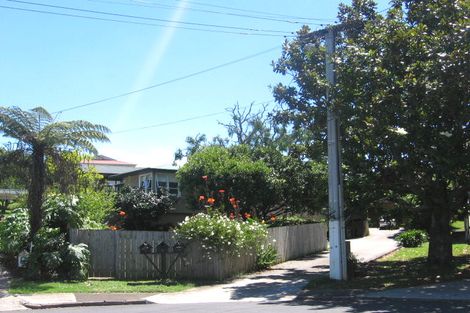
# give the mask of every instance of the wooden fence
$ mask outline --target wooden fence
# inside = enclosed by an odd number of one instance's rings
[[[139,246],[144,242],[149,242],[154,248],[163,241],[172,247],[176,243],[171,232],[147,231],[79,230],[70,230],[71,243],[83,243],[87,244],[91,253],[91,261],[90,276],[101,277],[115,277],[121,279],[152,279],[160,276],[154,267],[145,256],[139,253]],[[173,270],[170,276],[176,276],[181,278],[219,280],[233,276],[239,273],[247,272],[254,269],[256,260],[255,255],[248,251],[239,257],[227,255],[212,255],[209,260],[198,245],[193,244],[186,249],[183,257],[177,259],[173,266]],[[309,224],[303,225],[269,228],[269,242],[278,250],[278,261],[281,262],[325,250],[327,247],[326,228],[325,224]],[[148,255],[154,264],[161,265],[161,255]],[[168,265],[172,263],[177,254],[169,254],[165,260]]]

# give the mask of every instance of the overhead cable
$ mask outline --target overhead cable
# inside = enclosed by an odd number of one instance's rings
[[[226,110],[202,115],[195,116],[188,118],[172,121],[161,123],[133,128],[121,130],[116,131],[112,132],[112,135],[137,131],[153,128],[172,125],[186,122],[205,118],[219,115],[226,114],[229,108],[226,108]],[[270,101],[266,101],[254,104],[251,106],[256,106],[268,104],[269,104],[275,101],[273,100],[268,100]],[[249,106],[244,106],[246,107],[242,107],[240,108],[245,108]]]
[[[222,25],[211,24],[191,22],[178,21],[174,21],[166,19],[157,18],[140,16],[108,12],[93,10],[62,6],[25,1],[15,0],[5,0],[5,1],[23,4],[45,7],[57,9],[76,11],[86,13],[90,13],[111,16],[128,18],[142,20],[163,22],[167,23],[188,25],[195,26],[215,28],[235,30],[244,31],[256,32],[271,33],[275,33],[287,35],[287,34],[291,35],[292,32],[278,30],[260,29],[246,27],[242,27]]]
[[[318,23],[313,23],[305,21],[300,22],[292,18],[290,19],[284,19],[272,17],[261,16],[245,14],[219,11],[202,9],[194,8],[190,7],[185,9],[190,11],[206,13],[219,15],[232,16],[251,19],[264,20],[286,23],[293,24],[298,24],[321,25]],[[99,3],[116,4],[121,5],[141,7],[160,8],[165,9],[172,10],[179,7],[173,5],[168,5],[147,1],[143,2],[141,1],[137,2],[133,1],[129,3],[127,2],[107,0],[87,0],[90,1]],[[335,19],[317,19],[320,20],[328,21],[332,21]]]
[[[191,77],[197,76],[211,71],[238,63],[251,59],[270,52],[280,48],[281,47],[278,46],[238,59],[212,67],[199,71],[186,75],[173,79],[159,83],[143,88],[120,94],[113,96],[108,97],[90,102],[83,104],[62,109],[52,113],[54,114],[59,114],[64,112],[73,110],[101,103],[120,98],[145,91],[179,81],[187,79]]]

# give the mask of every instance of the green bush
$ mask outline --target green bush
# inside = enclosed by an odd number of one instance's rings
[[[194,154],[189,158],[187,163],[178,170],[177,177],[181,185],[182,192],[186,198],[188,206],[196,210],[201,209],[200,195],[216,199],[216,206],[227,214],[234,213],[249,213],[256,218],[265,218],[273,208],[279,208],[278,203],[282,202],[280,188],[281,181],[275,176],[273,170],[264,162],[260,160],[254,161],[250,157],[247,147],[239,146],[232,148],[228,148],[217,146],[209,146]],[[236,198],[238,209],[234,210],[230,198]],[[218,194],[217,190],[224,190],[224,194]]]
[[[258,270],[268,269],[269,268],[277,262],[277,250],[273,246],[269,245],[263,247],[259,250],[257,254],[256,265]]]
[[[28,241],[29,231],[29,214],[27,208],[17,208],[7,211],[0,223],[0,251],[6,258],[8,265],[12,265],[13,264],[18,253],[26,247]]]
[[[90,252],[86,244],[81,243],[77,245],[69,244],[65,246],[62,252],[63,261],[61,267],[60,276],[65,279],[82,281],[88,279],[88,274],[90,263]]]
[[[406,247],[416,247],[420,246],[425,242],[426,242],[428,238],[427,233],[421,230],[413,229],[415,230],[410,230],[403,232],[396,237],[396,239],[400,244],[401,246]]]
[[[108,219],[108,223],[113,230],[121,229],[132,230],[159,230],[158,219],[172,207],[173,203],[172,199],[165,193],[159,194],[152,192],[147,192],[140,189],[125,187],[116,196],[116,208],[115,210]]]
[[[84,215],[77,208],[78,198],[72,195],[54,194],[49,194],[46,198],[43,204],[44,216],[44,225],[45,225],[51,228],[59,228],[63,234],[67,233],[69,228],[79,228],[83,225]]]
[[[202,212],[194,216],[186,218],[182,223],[180,223],[174,231],[177,239],[187,242],[195,241],[200,243],[205,252],[209,255],[213,252],[227,252],[238,256],[244,250],[250,250],[254,252],[260,251],[267,238],[267,233],[266,226],[250,219],[243,221],[232,219],[217,213],[206,214]]]
[[[78,195],[77,210],[82,213],[84,218],[82,227],[86,229],[101,229],[107,226],[105,222],[107,217],[115,210],[115,206],[116,196],[115,192],[103,189],[98,191],[90,190],[82,192]]]
[[[33,240],[33,247],[27,259],[27,267],[24,275],[26,279],[37,280],[59,279],[72,280],[84,280],[88,277],[88,273],[90,254],[85,244],[73,245],[66,241],[65,234],[61,232],[59,228],[42,228],[35,236]]]

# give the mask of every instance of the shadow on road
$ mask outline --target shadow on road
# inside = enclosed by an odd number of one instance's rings
[[[303,288],[307,285],[310,280],[324,275],[316,268],[318,266],[314,266],[308,269],[302,270],[291,268],[284,268],[281,270],[274,270],[269,274],[253,277],[250,280],[248,284],[237,286],[228,286],[223,288],[226,290],[231,290],[231,300],[241,300],[249,298],[263,298],[269,301],[283,301],[287,297],[295,298]]]
[[[306,310],[318,312],[327,311],[333,311],[353,313],[366,312],[395,313],[411,312],[415,313],[424,312],[429,313],[434,312],[438,313],[453,312],[470,312],[470,302],[454,301],[432,301],[426,300],[422,301],[416,300],[388,299],[364,299],[350,297],[352,298],[346,298],[318,299],[301,302],[293,302],[287,305],[289,306],[304,307]]]

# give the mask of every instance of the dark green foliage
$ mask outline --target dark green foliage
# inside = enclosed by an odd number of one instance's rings
[[[251,162],[255,164],[261,164],[269,170],[269,179],[262,184],[254,187],[250,197],[254,199],[258,197],[263,199],[258,207],[247,207],[245,202],[243,209],[248,213],[260,216],[266,216],[269,212],[278,214],[286,212],[317,213],[327,207],[327,175],[326,160],[321,152],[312,157],[319,149],[311,149],[302,142],[303,138],[309,138],[311,133],[306,129],[292,129],[286,126],[284,121],[275,120],[270,114],[266,114],[266,106],[256,113],[253,109],[254,105],[242,107],[237,104],[229,110],[231,121],[225,125],[229,138],[214,137],[210,143],[204,135],[198,135],[194,138],[188,137],[185,152],[179,150],[175,155],[176,161],[186,155],[190,163],[192,157],[208,147],[216,147],[227,150],[231,158],[238,159],[242,162]],[[200,173],[192,176],[191,186],[199,185],[191,191],[196,197],[188,197],[194,207],[198,207],[195,190],[199,191],[206,189],[206,183],[201,180],[200,175],[209,175],[208,187],[225,184],[223,180],[214,182],[211,168],[204,174]],[[225,198],[224,206],[229,210],[231,206]],[[254,201],[239,198],[240,201]],[[192,173],[185,173],[189,177]],[[226,168],[227,173],[231,168]],[[213,194],[208,196],[217,197]]]
[[[113,227],[122,228],[128,230],[157,230],[159,227],[158,222],[159,218],[173,206],[173,200],[167,195],[165,193],[159,194],[129,187],[126,187],[117,193],[116,198],[116,210],[109,218],[108,224]]]
[[[24,275],[26,279],[37,280],[46,280],[54,278],[68,280],[85,280],[88,276],[89,260],[90,254],[85,244],[73,245],[67,242],[63,233],[58,229],[49,228],[47,229],[41,229],[36,235],[33,241],[33,247],[31,252],[28,257],[27,266]]]
[[[24,272],[24,278],[38,280],[54,278],[73,280],[83,280],[87,278],[89,262],[89,252],[85,244],[73,245],[67,241],[69,227],[79,227],[83,222],[83,211],[77,210],[77,199],[72,196],[62,195],[48,195],[44,205],[44,227],[34,236],[32,249],[29,248],[29,210],[22,208],[11,209],[0,222],[0,251],[5,255],[8,266],[16,267],[16,258],[22,250],[31,251],[27,263],[27,268]]]
[[[414,210],[413,214],[400,214],[405,218],[413,217],[419,220],[418,209],[425,214],[426,228],[430,230],[429,261],[436,264],[448,264],[452,257],[449,222],[454,214],[469,208],[466,202],[470,174],[468,164],[469,154],[470,86],[470,40],[468,31],[470,8],[467,0],[445,0],[427,1],[395,0],[385,17],[377,13],[375,2],[368,0],[353,0],[351,6],[340,5],[339,21],[349,25],[346,30],[337,34],[335,59],[337,78],[331,103],[327,101],[325,71],[325,40],[305,40],[308,28],[301,29],[296,39],[285,44],[282,57],[275,64],[275,71],[284,75],[291,75],[295,83],[288,86],[280,84],[274,88],[275,98],[288,108],[279,113],[278,119],[296,129],[309,129],[313,135],[306,138],[305,146],[326,148],[326,114],[328,106],[332,107],[340,118],[344,168],[345,207],[355,214],[364,214],[378,203],[391,203],[398,209],[401,199],[411,194],[417,198],[407,210]],[[317,156],[308,148],[310,158]]]
[[[428,237],[426,232],[421,230],[413,229],[415,230],[411,230],[405,231],[399,234],[396,238],[396,239],[400,244],[401,246],[406,247],[418,247],[428,240]]]
[[[29,173],[28,169],[30,165],[31,160],[28,154],[24,151],[20,149],[22,145],[7,145],[8,149],[0,148],[0,188],[5,188],[26,189],[28,185],[29,177]]]
[[[234,211],[228,200],[233,197],[240,201],[238,205],[242,213],[250,213],[258,217],[263,218],[281,202],[279,198],[281,183],[270,168],[262,161],[253,161],[244,146],[237,146],[233,148],[226,148],[218,146],[209,146],[192,155],[186,164],[178,171],[177,176],[181,184],[182,193],[187,197],[187,201],[196,209],[200,208],[198,199],[201,194],[218,199],[217,191],[221,189],[225,190],[223,197],[216,200],[222,202],[215,205],[228,213]],[[207,180],[203,179],[207,175]]]

